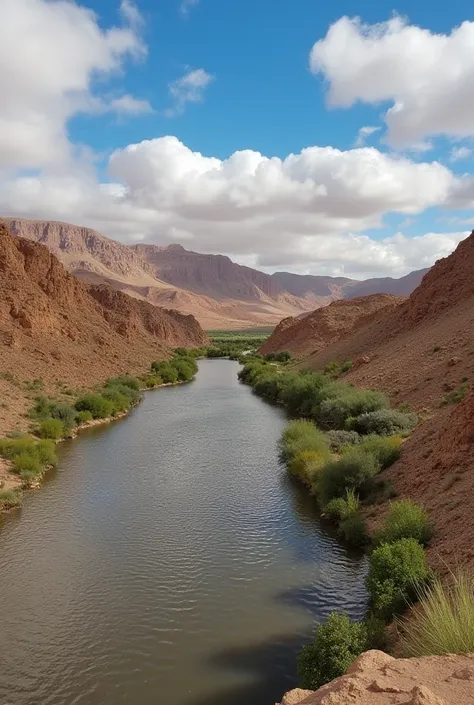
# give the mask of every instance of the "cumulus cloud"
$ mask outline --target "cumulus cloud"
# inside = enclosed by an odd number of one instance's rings
[[[357,137],[355,141],[355,146],[360,147],[365,146],[367,139],[373,134],[382,128],[375,126],[364,126],[359,129]]]
[[[453,249],[463,234],[431,235],[412,240],[401,235],[381,240],[372,240],[362,231],[381,225],[384,213],[393,212],[416,215],[432,205],[449,204],[459,185],[458,179],[440,163],[414,163],[407,159],[384,154],[373,148],[342,151],[327,147],[312,147],[283,159],[266,157],[250,150],[237,152],[224,160],[194,152],[176,138],[169,136],[132,145],[114,152],[109,159],[110,184],[98,184],[93,173],[79,170],[59,175],[20,176],[0,182],[0,212],[31,217],[55,218],[80,222],[125,242],[146,241],[168,243],[178,240],[198,251],[221,252],[265,268],[364,276],[383,275],[401,276],[413,268],[424,266]]]
[[[389,100],[393,104],[385,114],[390,144],[401,146],[424,141],[426,137],[442,134],[457,138],[474,135],[474,102],[472,98],[474,91],[474,22],[464,22],[448,34],[437,34],[410,24],[397,15],[386,22],[372,25],[365,24],[358,18],[343,17],[332,25],[324,38],[315,43],[310,56],[310,65],[313,72],[322,74],[329,84],[328,101],[331,106],[348,108],[358,101],[374,104]]]
[[[72,2],[61,0],[53,3],[45,0],[2,0],[2,20],[0,24],[0,82],[2,86],[2,99],[0,107],[0,166],[35,168],[63,161],[69,157],[70,149],[66,127],[69,118],[81,111],[95,110],[94,103],[97,99],[92,92],[93,79],[97,76],[107,77],[120,69],[125,59],[142,57],[146,49],[135,29],[129,25],[102,30],[93,12]]]
[[[174,117],[183,113],[188,103],[195,103],[202,102],[204,98],[204,94],[209,85],[215,80],[215,77],[205,71],[204,69],[200,68],[201,69],[189,70],[182,76],[169,84],[169,93],[173,101],[174,105],[165,111],[166,117]]]

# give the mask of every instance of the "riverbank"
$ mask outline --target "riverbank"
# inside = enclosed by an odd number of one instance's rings
[[[55,444],[74,438],[83,430],[108,423],[123,418],[141,402],[143,391],[185,383],[193,379],[198,369],[194,358],[186,355],[183,349],[170,360],[153,362],[149,373],[140,378],[128,376],[110,378],[101,387],[85,390],[73,401],[65,394],[58,400],[42,395],[35,397],[35,404],[29,412],[31,435],[14,434],[9,438],[0,438],[0,515],[20,508],[24,491],[40,488],[46,474],[56,463]]]

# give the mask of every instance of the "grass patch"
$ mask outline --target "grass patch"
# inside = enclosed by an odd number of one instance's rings
[[[0,511],[4,510],[8,510],[17,507],[21,505],[21,496],[19,492],[11,490],[0,490]]]
[[[374,538],[376,543],[392,543],[400,539],[409,538],[413,538],[426,547],[433,535],[433,528],[431,523],[425,510],[410,499],[401,499],[391,504],[388,515],[381,530],[377,532]]]
[[[402,630],[402,643],[404,654],[409,657],[419,657],[433,655],[470,653],[474,652],[474,586],[472,576],[461,572],[452,576],[450,584],[444,584],[440,578],[435,578],[432,584],[419,594],[419,604],[417,609],[409,619],[401,622]]]

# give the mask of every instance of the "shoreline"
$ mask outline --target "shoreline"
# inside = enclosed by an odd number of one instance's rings
[[[2,506],[0,503],[0,530],[2,517],[11,514],[15,511],[21,510],[23,493],[41,489],[45,478],[48,472],[54,469],[55,465],[49,465],[44,468],[44,472],[39,476],[37,480],[27,485],[23,483],[18,475],[11,470],[12,462],[4,458],[0,457],[0,493],[11,491],[18,496],[19,503],[12,506]],[[55,445],[62,443],[69,440],[75,440],[79,438],[81,432],[88,429],[113,423],[126,417],[136,408],[142,403],[144,392],[150,392],[157,391],[164,387],[174,387],[179,385],[188,384],[194,381],[195,377],[185,381],[179,380],[175,382],[164,383],[158,386],[150,388],[144,387],[140,389],[142,396],[137,404],[134,405],[125,411],[102,419],[93,419],[84,422],[74,428],[69,435],[53,441]],[[25,434],[36,438],[33,434]]]

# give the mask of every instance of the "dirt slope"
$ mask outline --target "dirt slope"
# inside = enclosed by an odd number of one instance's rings
[[[281,705],[474,705],[474,654],[461,655],[433,656],[415,659],[395,659],[380,651],[368,651],[363,654],[350,666],[345,675],[325,685],[314,693],[302,690],[295,690],[286,694]]]
[[[341,339],[349,336],[358,328],[366,324],[376,315],[383,311],[383,315],[391,311],[406,299],[386,294],[375,294],[375,295],[346,300],[335,301],[329,305],[317,309],[311,313],[302,317],[284,319],[276,328],[273,333],[260,350],[263,354],[287,350],[295,356],[306,355],[316,352]]]
[[[63,263],[67,269],[84,281],[94,284],[106,283],[136,298],[148,301],[157,306],[171,307],[195,315],[205,328],[243,328],[251,326],[275,325],[288,316],[297,316],[338,299],[358,296],[358,287],[369,287],[370,292],[406,293],[407,284],[402,280],[385,279],[356,282],[349,279],[298,275],[283,272],[271,275],[235,263],[221,255],[207,255],[191,252],[178,245],[164,247],[142,244],[128,247],[91,230],[66,223],[6,218],[13,234],[45,244]],[[412,288],[417,284],[417,273],[412,273]]]
[[[348,359],[354,361],[354,368],[347,376],[348,381],[360,386],[369,386],[388,390],[395,400],[406,401],[416,409],[427,407],[437,409],[444,395],[465,381],[474,380],[474,258],[474,233],[463,241],[452,255],[439,261],[425,276],[419,286],[407,300],[388,314],[379,316],[375,321],[353,332],[349,337],[339,341],[310,356],[304,365],[317,370],[332,360],[342,361]]]
[[[25,422],[19,417],[27,403],[23,399],[26,382],[43,377],[48,388],[53,389],[56,382],[61,380],[72,386],[89,386],[114,374],[126,371],[139,372],[147,368],[153,359],[169,356],[169,348],[180,345],[197,346],[208,339],[194,317],[154,307],[104,287],[90,291],[77,278],[67,272],[59,261],[42,245],[13,236],[0,223],[0,393],[3,397],[0,412],[0,435]]]

